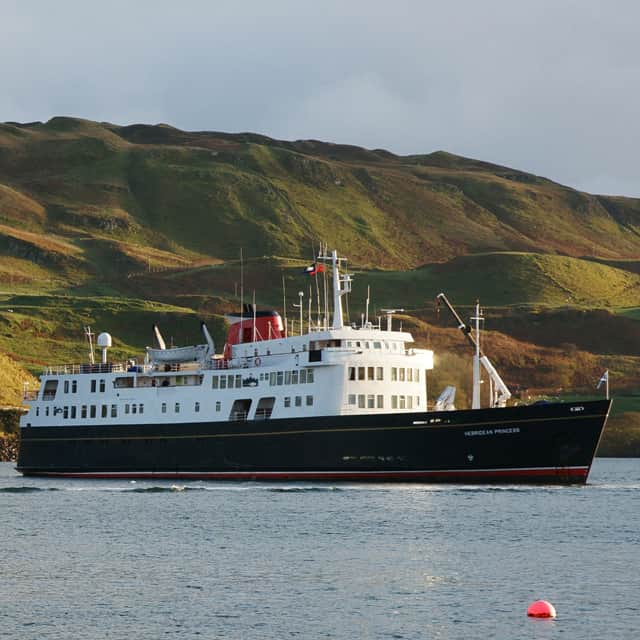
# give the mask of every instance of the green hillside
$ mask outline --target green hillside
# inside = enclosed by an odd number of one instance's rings
[[[292,306],[301,290],[317,314],[317,297],[325,284],[302,274],[323,242],[347,257],[356,281],[347,302],[350,321],[359,321],[370,286],[370,317],[377,318],[384,307],[404,308],[397,321],[414,332],[419,345],[437,350],[432,393],[451,381],[458,385],[461,403],[468,395],[470,370],[467,346],[447,316],[434,310],[436,293],[444,291],[466,318],[479,298],[487,317],[486,347],[507,381],[525,399],[544,393],[593,392],[593,383],[605,368],[610,369],[613,388],[635,396],[640,384],[640,200],[586,194],[521,171],[442,152],[410,156],[312,140],[282,141],[251,133],[185,132],[166,125],[120,125],[59,117],[44,123],[0,123],[0,348],[8,378],[0,403],[15,404],[23,381],[47,363],[87,360],[83,326],[114,335],[113,357],[139,356],[151,341],[151,325],[159,322],[166,337],[181,345],[201,341],[198,319],[206,319],[218,345],[224,340],[224,313],[239,307],[241,279],[247,302],[255,295],[258,305],[282,309],[285,291],[290,320],[298,317]],[[631,425],[639,422],[632,407],[627,413]],[[239,257],[244,256],[242,277]]]

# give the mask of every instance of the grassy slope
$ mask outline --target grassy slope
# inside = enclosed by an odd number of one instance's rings
[[[447,319],[434,317],[431,299],[442,289],[465,314],[477,296],[487,306],[489,350],[511,384],[526,384],[537,390],[586,389],[604,367],[629,391],[640,389],[638,376],[640,245],[640,200],[587,195],[523,172],[443,153],[409,157],[314,141],[283,142],[252,134],[190,133],[164,126],[117,126],[59,117],[46,124],[0,125],[0,291],[6,292],[0,307],[0,348],[35,372],[45,362],[85,359],[82,325],[114,333],[117,357],[137,352],[150,341],[150,324],[159,320],[166,336],[181,344],[200,340],[196,316],[207,319],[219,343],[224,331],[220,315],[238,303],[240,247],[246,258],[245,291],[255,290],[260,304],[281,306],[283,275],[290,297],[302,288],[308,297],[311,281],[299,274],[322,239],[348,256],[359,269],[349,307],[354,318],[362,311],[368,283],[372,287],[372,313],[383,306],[405,306],[419,342],[437,348],[439,355],[433,388],[455,380],[463,403],[470,377],[466,347]]]

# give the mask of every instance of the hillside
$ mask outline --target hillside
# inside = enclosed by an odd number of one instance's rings
[[[95,270],[108,261],[119,273],[150,266],[172,266],[204,260],[236,258],[241,247],[255,255],[280,255],[307,258],[320,238],[362,266],[403,269],[482,252],[515,251],[597,257],[607,260],[640,256],[640,200],[588,195],[523,172],[438,152],[429,155],[402,157],[385,152],[311,141],[283,142],[251,134],[187,133],[164,125],[124,127],[69,118],[55,118],[46,123],[0,124],[0,240],[4,253],[16,260],[3,278],[26,283],[34,276],[21,261],[29,260],[72,287],[95,278]],[[50,243],[39,242],[27,233],[46,234]]]
[[[166,125],[120,125],[59,117],[44,123],[0,123],[0,351],[34,374],[46,363],[86,359],[82,330],[85,325],[114,334],[114,357],[140,354],[151,339],[150,325],[156,321],[176,344],[199,341],[198,318],[206,319],[218,344],[224,339],[223,314],[239,306],[240,250],[244,257],[245,301],[254,291],[259,305],[282,308],[284,282],[291,318],[298,291],[316,301],[315,282],[301,273],[323,241],[349,259],[356,280],[347,306],[352,322],[361,318],[369,285],[374,318],[384,306],[405,308],[401,321],[415,332],[419,344],[432,346],[438,355],[431,394],[450,382],[457,383],[462,404],[469,393],[470,369],[467,347],[448,317],[437,315],[432,299],[443,290],[466,317],[479,297],[487,318],[486,347],[507,381],[523,399],[543,393],[593,393],[593,383],[605,368],[610,369],[613,388],[634,395],[640,387],[640,200],[586,194],[525,172],[441,152],[411,156],[311,140],[283,141],[249,133],[185,132]],[[20,387],[24,370],[11,375]]]

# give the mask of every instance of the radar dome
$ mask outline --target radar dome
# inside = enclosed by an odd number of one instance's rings
[[[109,333],[103,332],[98,335],[97,340],[97,346],[101,348],[110,348],[112,345],[112,337]]]

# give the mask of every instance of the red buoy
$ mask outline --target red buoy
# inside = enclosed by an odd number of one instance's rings
[[[532,603],[529,607],[527,611],[527,615],[531,617],[546,618],[556,618],[556,611],[553,605],[547,601],[543,600],[539,600]]]

